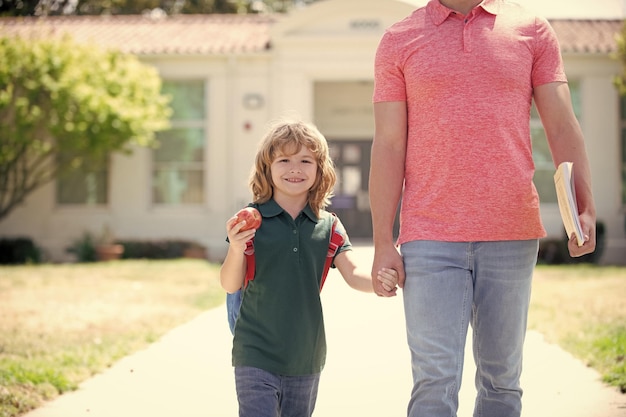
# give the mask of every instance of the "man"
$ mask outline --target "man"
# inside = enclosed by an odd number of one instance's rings
[[[573,235],[568,244],[570,256],[580,256],[595,250],[595,209],[591,189],[590,171],[581,130],[575,117],[557,39],[547,21],[506,0],[433,0],[384,32],[376,54],[374,105],[375,128],[370,175],[370,190],[375,250],[373,272],[385,267],[405,272],[400,275],[403,291],[408,344],[411,352],[414,383],[407,415],[414,417],[456,416],[465,342],[469,323],[473,328],[475,361],[477,366],[475,416],[490,417],[520,416],[522,391],[519,384],[533,270],[537,259],[538,239],[546,235],[540,217],[538,196],[532,181],[534,169],[528,120],[533,97],[541,117],[555,164],[565,161],[574,162],[577,201],[585,242],[579,248]],[[395,211],[402,196],[399,254],[392,233]],[[375,292],[385,296],[385,290],[375,281]]]

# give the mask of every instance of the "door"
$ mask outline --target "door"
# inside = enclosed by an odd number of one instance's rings
[[[371,140],[329,140],[330,153],[336,167],[337,179],[334,196],[331,201],[331,205],[328,210],[334,212],[338,215],[351,238],[372,238],[372,227],[369,203],[368,181],[371,149]]]

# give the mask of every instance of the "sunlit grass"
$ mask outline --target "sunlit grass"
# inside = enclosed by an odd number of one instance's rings
[[[0,417],[16,417],[40,405],[45,400],[74,389],[84,380],[104,370],[126,355],[146,347],[171,329],[190,320],[201,312],[223,302],[224,294],[218,283],[218,266],[197,260],[141,261],[130,260],[110,263],[0,267]],[[602,267],[587,265],[539,266],[535,275],[529,322],[529,326],[544,334],[547,340],[556,343],[599,371],[607,382],[623,389],[626,385],[624,358],[626,351],[626,268]]]
[[[529,322],[529,326],[544,334],[547,340],[556,343],[601,373],[605,381],[620,388],[622,392],[626,391],[626,268],[612,267],[600,267],[592,265],[569,265],[567,266],[538,266],[535,275]]]
[[[0,267],[0,417],[14,417],[38,406],[45,400],[74,389],[84,380],[109,367],[119,359],[152,343],[170,329],[191,319],[204,310],[215,306],[223,301],[223,292],[217,282],[218,267],[198,260],[176,260],[172,261],[128,261],[89,264]]]

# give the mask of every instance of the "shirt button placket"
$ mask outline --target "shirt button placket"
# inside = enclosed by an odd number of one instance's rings
[[[295,227],[292,231],[293,233],[293,246],[294,244],[292,251],[293,249],[294,254],[298,252],[298,240],[299,242],[298,235],[298,231]]]
[[[463,44],[464,52],[471,52],[471,42],[470,25],[469,25],[471,18],[467,16],[464,20],[463,33]]]

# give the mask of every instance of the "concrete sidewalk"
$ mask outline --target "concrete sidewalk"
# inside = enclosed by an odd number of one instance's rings
[[[105,372],[85,382],[77,391],[66,394],[30,413],[25,417],[172,417],[232,417],[237,415],[237,408],[233,373],[230,363],[231,337],[228,328],[225,309],[222,305],[173,330],[160,340],[144,350],[123,359]],[[412,384],[408,349],[406,345],[401,297],[384,299],[351,290],[336,271],[331,270],[322,295],[327,328],[328,352],[327,364],[322,376],[315,417],[335,417],[345,415],[365,417],[404,416]],[[602,384],[598,374],[555,345],[546,344],[540,334],[530,331],[525,346],[525,367],[522,382],[525,391],[523,399],[523,417],[626,417],[626,396]],[[474,368],[469,339],[463,385],[460,396],[459,417],[472,416],[474,392],[473,384]],[[371,259],[371,247],[356,247],[357,251],[366,259]]]

